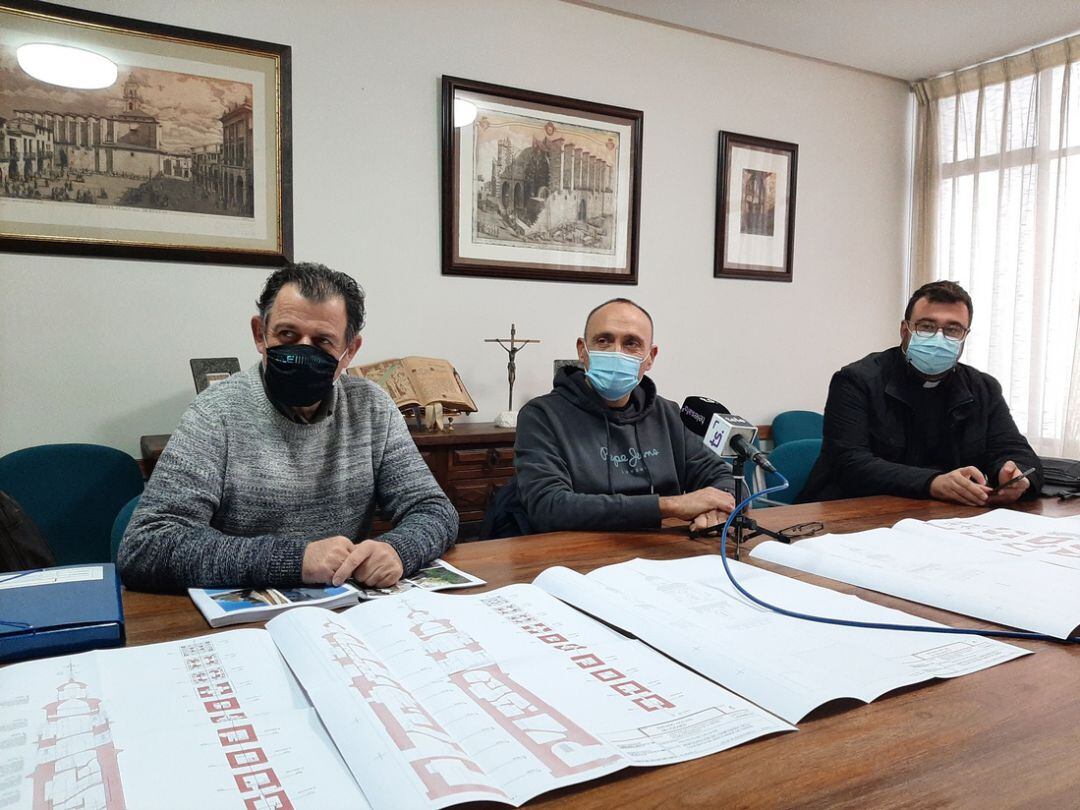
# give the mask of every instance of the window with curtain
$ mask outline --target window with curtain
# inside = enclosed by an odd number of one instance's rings
[[[973,297],[975,313],[963,360],[997,377],[1018,426],[1040,454],[1080,457],[1080,119],[1080,37],[1074,37],[1029,52],[916,84],[917,113],[912,262],[912,286],[947,278],[963,285]]]

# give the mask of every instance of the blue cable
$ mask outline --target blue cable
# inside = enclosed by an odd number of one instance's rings
[[[758,493],[751,494],[732,511],[724,525],[721,535],[721,558],[726,575],[738,592],[755,604],[779,614],[793,618],[826,624],[859,628],[966,635],[976,635],[985,637],[1049,641],[1060,643],[1080,643],[1080,635],[1062,639],[1037,632],[992,630],[866,622],[825,617],[789,610],[769,603],[753,595],[736,580],[730,568],[726,552],[728,532],[734,520],[754,499],[787,489],[790,485],[787,479],[778,472],[773,473],[782,480],[782,484],[767,488]]]

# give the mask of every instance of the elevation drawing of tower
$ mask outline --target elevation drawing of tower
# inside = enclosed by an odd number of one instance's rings
[[[33,809],[38,810],[127,810],[118,765],[118,750],[114,745],[109,721],[98,698],[88,696],[88,685],[77,680],[69,668],[69,678],[56,688],[56,699],[43,707],[47,720],[38,740],[38,760],[33,775]]]

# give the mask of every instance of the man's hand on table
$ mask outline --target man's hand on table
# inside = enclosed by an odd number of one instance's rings
[[[731,510],[724,511],[719,509],[709,511],[697,516],[692,520],[689,528],[691,532],[698,532],[703,531],[713,526],[722,524],[728,519]],[[731,507],[734,509],[734,502]]]
[[[704,525],[713,525],[726,519],[735,506],[734,496],[728,492],[710,486],[678,496],[661,496],[658,501],[662,519],[671,517],[696,522],[710,518],[712,522]],[[716,518],[722,512],[722,517]]]
[[[980,507],[986,505],[990,488],[986,486],[986,480],[982,472],[973,466],[967,466],[936,476],[930,483],[930,494],[933,499]]]
[[[994,494],[990,494],[992,489],[982,472],[974,466],[967,466],[935,477],[931,482],[930,495],[935,499],[979,507],[988,506],[998,506],[1016,502],[1030,487],[1030,481],[1026,478]],[[1015,463],[1009,459],[1002,467],[999,473],[998,484],[1003,484],[1018,476],[1021,472]]]
[[[355,544],[342,535],[310,542],[305,549],[302,566],[302,579],[305,584],[331,584],[337,587],[350,577],[370,587],[389,587],[397,583],[403,573],[402,562],[395,549],[387,543],[371,539]]]

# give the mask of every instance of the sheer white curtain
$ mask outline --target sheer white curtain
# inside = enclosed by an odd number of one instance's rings
[[[998,378],[1017,424],[1041,455],[1080,456],[1080,157],[1080,35],[1028,52],[914,85],[918,106],[915,167],[912,266],[913,287],[934,279],[956,280],[971,293],[975,307],[972,331],[966,343],[964,360]]]

